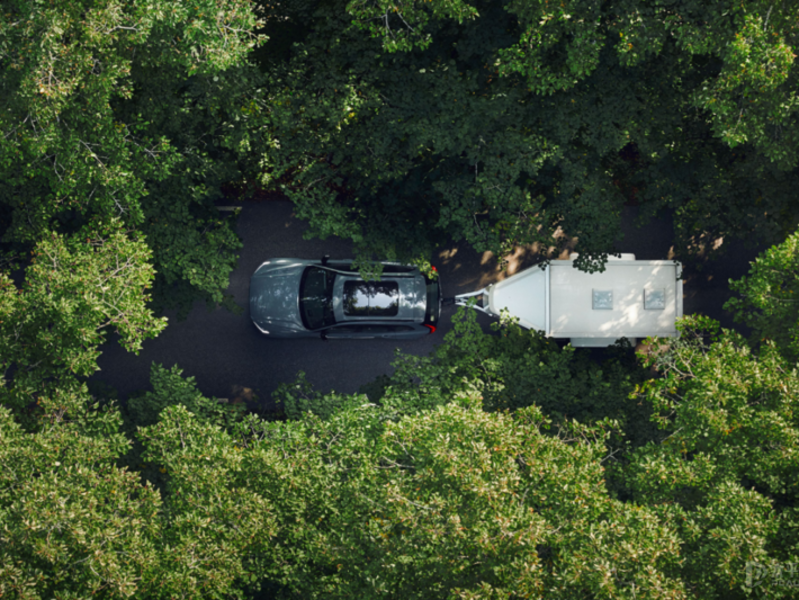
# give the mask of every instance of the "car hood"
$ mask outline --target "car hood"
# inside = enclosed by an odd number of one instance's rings
[[[277,262],[273,264],[265,263],[252,275],[250,282],[250,315],[253,321],[261,328],[276,333],[305,332],[299,309],[299,290],[301,278],[306,265],[298,262],[285,263]]]

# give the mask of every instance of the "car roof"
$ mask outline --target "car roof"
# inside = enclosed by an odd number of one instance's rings
[[[409,276],[395,277],[391,276],[381,277],[380,283],[395,283],[397,289],[392,291],[396,294],[396,313],[392,315],[366,315],[362,316],[347,314],[344,307],[345,286],[351,282],[358,282],[364,288],[379,282],[371,282],[363,280],[357,273],[341,274],[335,281],[333,291],[333,314],[337,323],[349,322],[353,323],[376,320],[385,322],[408,321],[421,323],[424,319],[427,298],[426,285],[420,274]],[[380,298],[383,303],[391,302],[390,292],[371,290],[372,294],[367,293],[358,295],[356,302],[369,303],[369,298]]]

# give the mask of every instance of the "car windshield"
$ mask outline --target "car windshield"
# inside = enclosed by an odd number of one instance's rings
[[[344,314],[348,316],[388,317],[398,315],[399,296],[398,283],[393,281],[375,281],[352,280],[344,282],[343,296]]]
[[[308,267],[304,271],[300,286],[300,313],[305,327],[310,330],[315,330],[335,323],[332,304],[332,297],[335,274],[327,270],[316,267]]]

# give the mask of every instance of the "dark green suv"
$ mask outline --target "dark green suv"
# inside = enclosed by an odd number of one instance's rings
[[[334,260],[324,257],[320,260],[279,258],[264,262],[252,275],[250,283],[250,317],[260,332],[275,338],[320,337],[324,339],[368,339],[372,338],[405,339],[419,338],[435,331],[440,317],[442,298],[438,277],[428,278],[417,267],[382,261],[383,273],[379,281],[365,281],[351,266],[353,260]]]

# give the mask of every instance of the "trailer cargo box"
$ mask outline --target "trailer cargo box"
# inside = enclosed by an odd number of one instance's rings
[[[568,260],[554,260],[546,268],[532,267],[479,291],[457,296],[454,304],[465,304],[470,297],[478,296],[476,309],[497,316],[504,307],[517,318],[522,327],[538,330],[554,338],[569,338],[573,346],[607,346],[624,336],[634,343],[637,339],[651,336],[678,337],[675,322],[683,313],[683,293],[680,263],[668,260],[636,260],[633,254],[623,254],[620,258],[610,257],[603,273],[587,273],[574,268],[573,261],[577,254],[572,254]]]

